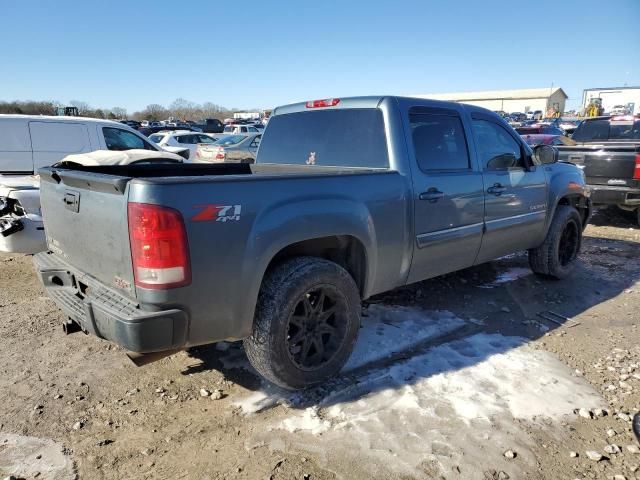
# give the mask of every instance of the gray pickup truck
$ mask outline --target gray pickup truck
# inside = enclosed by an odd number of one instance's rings
[[[320,383],[340,370],[350,355],[360,327],[360,300],[403,285],[459,270],[517,251],[528,250],[532,271],[548,277],[564,278],[573,268],[591,208],[583,173],[574,165],[557,162],[557,150],[547,145],[532,151],[509,125],[489,110],[461,104],[400,97],[362,97],[314,101],[275,108],[261,143],[256,164],[204,164],[91,167],[50,167],[40,170],[42,206],[49,250],[35,256],[35,265],[46,290],[68,316],[67,331],[81,329],[153,358],[181,349],[219,341],[242,339],[251,364],[267,379],[289,390]]]
[[[640,116],[620,115],[585,119],[576,130],[572,138],[577,144],[558,146],[560,161],[567,161],[575,164],[584,171],[587,183],[592,193],[591,197],[593,205],[615,205],[624,210],[635,213],[638,224],[640,224]]]

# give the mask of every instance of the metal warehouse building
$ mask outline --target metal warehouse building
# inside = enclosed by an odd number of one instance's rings
[[[595,88],[585,89],[583,92],[582,104],[584,109],[588,106],[592,98],[601,98],[605,113],[609,112],[616,106],[621,105],[629,108],[632,113],[640,113],[640,87],[622,87],[600,88]]]
[[[495,111],[516,112],[526,112],[539,110],[545,113],[551,108],[555,108],[558,112],[564,112],[567,96],[563,89],[558,87],[542,88],[473,92],[416,95],[422,98],[453,101],[475,105]]]

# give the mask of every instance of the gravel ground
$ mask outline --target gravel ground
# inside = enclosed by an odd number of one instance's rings
[[[517,254],[454,274],[412,285],[371,299],[366,312],[448,312],[436,316],[440,326],[450,318],[463,325],[450,332],[393,350],[320,389],[294,396],[273,390],[250,371],[237,344],[221,344],[180,353],[140,369],[133,366],[118,347],[81,333],[65,336],[60,326],[65,318],[37,284],[29,256],[0,254],[0,474],[29,479],[197,478],[222,479],[444,478],[449,479],[640,479],[640,455],[627,416],[640,410],[640,228],[612,209],[597,213],[586,231],[579,268],[568,281],[544,281],[528,273],[526,255]],[[446,351],[462,353],[466,360],[439,370],[414,368],[414,377],[383,384],[372,372],[388,372],[423,360],[432,366],[447,359]],[[537,313],[553,311],[571,319],[557,323],[540,318]],[[462,407],[452,402],[462,394],[465,383],[473,386]],[[544,363],[533,369],[515,365],[522,358]],[[474,352],[465,353],[466,346],[484,337],[492,346],[477,343]],[[403,422],[385,418],[385,413],[398,411]],[[480,381],[476,375],[489,371],[494,373]],[[464,417],[471,406],[481,413]],[[492,338],[523,340],[493,343]],[[392,321],[384,332],[397,330]]]

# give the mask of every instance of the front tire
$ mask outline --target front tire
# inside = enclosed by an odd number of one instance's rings
[[[548,278],[559,279],[565,278],[574,270],[582,241],[582,222],[578,211],[573,207],[565,205],[558,205],[545,240],[541,246],[528,250],[530,267],[537,274]]]
[[[349,358],[356,340],[360,324],[360,295],[354,280],[347,271],[335,263],[315,257],[299,257],[285,261],[266,274],[258,299],[252,335],[244,340],[244,347],[251,364],[263,377],[281,387],[292,390],[301,389],[319,384],[338,373]]]

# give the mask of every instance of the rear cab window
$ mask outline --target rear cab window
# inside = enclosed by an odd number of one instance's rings
[[[389,168],[389,163],[382,112],[377,108],[346,109],[304,111],[272,116],[263,136],[258,153],[257,163],[328,166],[374,168]]]
[[[640,119],[631,117],[618,119],[613,118],[609,119],[586,120],[581,123],[573,134],[573,140],[580,142],[585,142],[615,140],[640,140]]]

